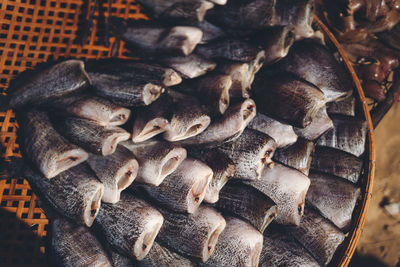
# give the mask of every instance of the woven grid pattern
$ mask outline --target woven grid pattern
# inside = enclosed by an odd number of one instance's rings
[[[99,0],[99,4],[95,6],[95,0],[0,0],[0,94],[5,94],[10,81],[17,75],[28,68],[32,68],[39,63],[58,58],[75,58],[96,59],[110,57],[117,46],[117,57],[128,57],[123,42],[117,45],[115,38],[110,38],[108,47],[103,46],[105,19],[107,15],[108,2]],[[0,181],[0,250],[0,266],[43,266],[45,262],[43,238],[46,234],[47,219],[37,204],[37,197],[31,190],[27,180],[14,178],[9,181]],[[16,141],[16,133],[18,126],[14,114],[11,110],[6,112],[0,112],[0,129],[1,157],[6,158],[13,156],[21,157],[19,147]],[[148,19],[133,0],[112,0],[112,16],[120,17],[126,19]],[[86,27],[90,11],[95,8],[93,24],[85,46],[81,44],[81,37]]]

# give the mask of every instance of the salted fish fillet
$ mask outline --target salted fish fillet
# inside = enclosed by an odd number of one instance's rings
[[[21,148],[23,155],[30,159],[33,163],[42,173],[46,178],[50,179],[67,170],[85,161],[88,157],[88,153],[84,150],[76,145],[71,143],[54,129],[47,113],[37,110],[31,110],[25,113],[18,113],[17,118],[20,124],[20,132]]]
[[[192,54],[188,56],[182,56],[170,57],[159,59],[164,65],[168,66],[176,71],[181,74],[182,78],[192,79],[203,75],[210,71],[214,70],[216,66],[216,63],[210,60],[201,57],[195,54]]]
[[[298,136],[308,140],[313,141],[317,139],[322,135],[332,129],[333,129],[334,125],[331,119],[328,115],[326,109],[326,107],[322,107],[317,113],[310,124],[304,128],[300,128],[294,127],[294,131]]]

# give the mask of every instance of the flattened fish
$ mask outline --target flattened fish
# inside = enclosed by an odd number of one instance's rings
[[[304,174],[308,176],[309,171],[312,159],[312,154],[314,150],[314,143],[301,138],[299,138],[296,143],[288,147],[281,149],[276,150],[273,159],[285,165],[296,169],[300,171]]]
[[[282,123],[263,114],[258,113],[250,123],[249,122],[248,128],[262,132],[270,136],[274,139],[276,143],[278,148],[284,147],[295,143],[298,138],[294,131],[292,126]]]
[[[121,254],[112,249],[109,249],[110,258],[112,262],[112,266],[115,267],[129,267],[136,266],[137,264],[134,259],[131,258],[127,256]],[[154,243],[153,244],[154,246]]]
[[[243,184],[235,182],[230,182],[221,189],[220,194],[220,198],[215,205],[217,208],[228,212],[237,216],[247,221],[262,233],[265,232],[264,231],[277,215],[277,206],[273,200],[253,187]]]
[[[188,56],[182,56],[170,57],[159,59],[163,64],[170,67],[180,73],[184,78],[191,79],[198,77],[205,74],[210,71],[216,68],[216,63],[210,60],[206,59],[194,54],[192,54]]]
[[[320,108],[319,111],[318,111],[310,124],[304,128],[298,128],[294,127],[294,131],[298,136],[311,141],[315,140],[323,134],[330,130],[334,127],[333,123],[331,119],[328,115],[326,109],[325,105],[324,107]]]
[[[135,144],[129,141],[120,143],[125,147],[132,151],[138,161],[140,166],[136,181],[139,182],[149,184],[154,186],[158,186],[161,184],[165,177],[174,172],[176,169],[186,157],[187,154],[185,149],[177,145],[165,142],[153,141],[149,140],[149,141],[137,144]]]
[[[156,242],[154,242],[152,247],[148,254],[147,254],[145,258],[137,262],[137,266],[142,267],[180,267],[195,267],[195,264],[188,259],[174,252],[169,250],[165,247],[162,246]]]
[[[66,118],[62,118],[57,121],[58,130],[72,142],[82,147],[92,153],[105,156],[114,153],[119,142],[130,139],[130,135],[128,132],[121,128],[115,126],[103,127],[89,120],[73,117],[68,117]]]
[[[312,121],[320,108],[324,106],[326,99],[323,93],[313,85],[305,81],[298,78],[293,74],[286,72],[280,72],[272,74],[267,71],[258,75],[254,84],[255,97],[258,109],[262,113],[297,127],[303,128],[309,125]]]
[[[251,180],[256,180],[260,179],[261,174],[266,165],[269,168],[273,168],[274,164],[271,159],[274,153],[276,146],[275,140],[266,134],[250,129],[245,129],[239,137],[233,141],[222,145],[217,149],[223,152],[234,162],[236,169],[234,177],[236,179]]]
[[[111,155],[105,156],[91,154],[87,161],[92,170],[93,170],[98,178],[104,184],[104,193],[101,201],[108,203],[115,203],[119,201],[121,191],[127,188],[133,182],[137,175],[139,167],[138,163],[131,151],[122,146],[118,146],[115,152]]]
[[[47,103],[53,100],[84,89],[90,85],[90,80],[84,69],[84,62],[80,60],[67,60],[56,64],[43,70],[38,71],[30,76],[16,82],[9,90],[9,94],[1,100],[1,109],[5,110],[10,108],[15,109],[20,109],[26,106],[36,106]]]
[[[286,229],[290,235],[291,235],[308,250],[311,255],[323,266],[327,266],[331,260],[338,247],[345,239],[345,235],[335,226],[312,209],[306,208],[301,223],[299,227],[287,227]]]
[[[310,172],[309,176],[311,183],[309,190],[306,197],[307,202],[317,209],[323,216],[332,222],[343,231],[348,231],[350,227],[353,211],[361,192],[360,188],[358,188],[353,184],[340,178],[314,172]]]
[[[205,206],[200,206],[194,214],[185,215],[185,214],[172,213],[165,210],[160,210],[163,214],[165,218],[165,221],[156,240],[159,244],[186,256],[195,258],[205,262],[212,254],[218,241],[219,236],[226,226],[226,222],[222,215],[212,208]]]
[[[207,189],[213,175],[212,169],[202,162],[191,158],[187,158],[180,164],[174,172],[167,176],[159,186],[143,186],[145,190],[150,196],[153,199],[159,204],[176,212],[181,212],[194,213],[197,209],[203,200]]]
[[[331,117],[333,122],[334,128],[327,132],[318,139],[317,145],[326,146],[336,148],[347,152],[353,154],[358,157],[364,153],[365,149],[366,138],[367,130],[367,122],[353,117],[336,115]]]
[[[263,242],[263,235],[248,223],[233,217],[225,217],[226,221],[226,226],[219,238],[214,251],[210,258],[204,263],[200,263],[200,266],[207,266],[211,267],[220,266],[249,266],[254,267],[258,265]]]
[[[260,191],[272,199],[277,204],[278,212],[276,219],[277,223],[288,225],[299,225],[304,211],[305,198],[310,184],[310,179],[299,171],[282,165],[276,162],[273,169],[265,168],[261,176],[260,180],[248,181],[243,181],[243,182],[252,186]]]
[[[226,37],[226,35],[224,31],[222,29],[215,25],[205,20],[195,25],[203,32],[203,36],[201,42],[200,41],[201,44],[210,42],[211,41],[225,37]]]
[[[123,254],[139,260],[143,259],[147,254],[151,248],[154,240],[164,222],[162,214],[150,205],[141,199],[134,196],[123,193],[119,202],[115,204],[103,204],[102,208],[96,218],[96,222],[100,227],[108,243],[119,252]]]
[[[214,203],[218,201],[219,197],[219,192],[225,185],[233,176],[235,172],[235,166],[233,162],[226,154],[221,152],[217,150],[190,150],[189,153],[190,156],[200,160],[207,164],[211,168],[213,172],[213,176],[206,190],[204,201],[208,203]]]
[[[295,240],[292,236],[288,234],[282,229],[275,229],[278,227],[269,227],[264,235],[264,240],[263,247],[260,258],[260,267],[276,267],[280,266],[301,267],[307,266],[308,267],[321,267],[318,263],[307,251],[304,247]]]
[[[71,267],[82,266],[105,267],[114,267],[101,244],[92,233],[90,233],[89,228],[69,222],[69,221],[60,217],[51,220],[51,237],[50,242],[51,246],[50,251],[50,256],[53,264],[57,266]]]
[[[48,179],[52,178],[64,171],[85,161],[88,157],[88,153],[77,146],[71,143],[58,133],[53,127],[50,121],[47,113],[36,110],[32,110],[25,113],[18,113],[17,118],[20,125],[20,129],[19,133],[20,137],[21,149],[23,153],[41,172]]]
[[[183,140],[199,134],[205,130],[211,122],[211,118],[207,114],[196,98],[176,92],[171,92],[170,94],[173,99],[174,110],[173,108],[169,126],[167,130],[163,135],[163,138],[168,141],[173,142]]]
[[[251,99],[246,99],[244,101],[230,107],[228,109],[223,116],[215,119],[213,121],[208,127],[207,129],[200,134],[184,140],[180,142],[182,145],[186,145],[200,147],[210,147],[223,144],[223,143],[231,141],[241,135],[243,131],[249,122],[253,119],[256,114],[256,107],[254,101]]]
[[[364,163],[362,159],[358,158],[353,155],[343,151],[338,150],[333,148],[316,146],[314,155],[311,164],[311,169],[340,177],[356,184],[358,180],[362,171],[362,168]]]
[[[348,96],[353,92],[353,87],[351,78],[347,70],[338,62],[336,60],[332,53],[324,46],[316,41],[309,39],[305,39],[294,43],[288,54],[284,59],[280,61],[279,66],[282,70],[288,71],[293,73],[313,84],[319,88],[325,95],[327,102],[335,101]]]
[[[250,67],[248,63],[244,62],[227,61],[218,64],[216,71],[231,76],[232,84],[230,88],[229,93],[230,97],[235,98],[250,98],[250,80],[251,78]]]

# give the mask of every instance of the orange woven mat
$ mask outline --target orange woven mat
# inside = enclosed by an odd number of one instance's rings
[[[109,47],[103,46],[104,25],[107,14],[108,1],[98,0],[99,5],[95,6],[93,0],[0,0],[0,93],[5,94],[10,81],[19,73],[42,62],[62,57],[69,58],[99,58],[110,57],[116,40],[111,37]],[[0,266],[45,266],[44,247],[44,242],[43,238],[46,234],[46,227],[48,221],[42,211],[37,205],[37,196],[33,194],[27,181],[16,177],[10,181],[0,180]],[[20,156],[19,147],[16,141],[16,131],[18,127],[13,111],[0,112],[0,129],[1,157]],[[140,7],[132,0],[112,0],[112,16],[120,17],[126,19],[147,19],[145,15],[140,12]],[[80,36],[92,8],[95,10],[93,24],[87,44],[81,45]],[[127,53],[122,42],[118,48],[118,57],[125,57]]]

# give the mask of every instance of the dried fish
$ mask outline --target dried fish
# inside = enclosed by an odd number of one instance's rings
[[[310,124],[304,128],[298,128],[294,127],[294,132],[300,137],[311,141],[315,140],[325,133],[330,130],[334,127],[333,123],[331,119],[328,115],[326,109],[325,105],[324,107],[320,108],[319,111],[318,111]]]
[[[121,254],[112,249],[109,249],[110,258],[112,262],[112,266],[115,267],[130,267],[135,266],[137,265],[134,259],[131,258],[127,256]],[[154,246],[154,243],[153,244]]]
[[[218,64],[216,71],[222,73],[231,77],[232,83],[229,92],[230,97],[235,98],[249,98],[250,94],[249,95],[250,85],[250,76],[251,76],[249,68],[249,64],[244,62],[227,61]]]
[[[182,77],[189,79],[195,78],[205,74],[210,71],[216,68],[216,63],[207,59],[205,59],[195,54],[192,54],[187,56],[182,56],[168,57],[160,59],[163,64],[170,67],[180,73]]]
[[[110,203],[115,203],[119,201],[121,191],[127,188],[133,182],[137,175],[139,167],[138,163],[131,151],[122,146],[118,146],[115,152],[111,155],[105,156],[91,154],[87,161],[87,162],[98,178],[104,185],[104,193],[102,199],[103,202]]]
[[[213,172],[213,176],[206,190],[204,201],[208,203],[214,203],[218,201],[219,197],[219,192],[225,185],[233,176],[235,172],[235,166],[233,162],[226,154],[214,149],[215,150],[190,150],[189,153],[190,156],[200,160],[207,164],[211,168]]]
[[[400,50],[400,41],[399,43],[400,37],[400,24],[398,24],[391,29],[391,30],[379,33],[377,33],[379,40],[381,40],[390,46],[395,49]]]
[[[196,98],[176,92],[170,92],[171,97],[172,95],[174,108],[171,115],[170,124],[167,130],[163,135],[163,138],[168,141],[173,142],[183,140],[199,134],[205,130],[211,122],[211,118],[207,115],[205,110],[202,107]]]
[[[213,208],[205,206],[200,206],[194,214],[185,215],[185,214],[172,213],[165,210],[160,210],[163,214],[165,218],[165,222],[157,237],[157,241],[160,245],[164,246],[181,254],[198,259],[204,262],[212,255],[221,233],[224,229],[226,225],[225,219]]]
[[[226,221],[226,226],[224,230],[221,234],[215,247],[214,253],[211,256],[205,263],[200,263],[200,266],[207,266],[211,267],[220,266],[258,266],[261,251],[263,242],[263,235],[252,226],[249,224],[239,219],[232,217],[225,217]]]
[[[290,235],[291,235],[308,250],[311,255],[317,260],[320,265],[327,266],[331,260],[338,247],[345,239],[345,235],[335,226],[312,209],[306,208],[301,223],[299,227],[287,227],[286,229]]]
[[[361,192],[360,188],[349,182],[337,177],[314,172],[310,172],[309,176],[311,183],[309,190],[306,197],[307,202],[314,207],[326,218],[333,222],[337,227],[346,232],[350,229],[353,211]]]
[[[157,235],[164,221],[163,215],[150,205],[141,199],[134,196],[123,193],[119,202],[115,204],[103,204],[101,210],[96,218],[96,222],[100,227],[107,241],[111,246],[114,249],[123,254],[134,258],[140,260],[144,258],[152,247],[153,242]]]
[[[114,267],[101,244],[89,230],[87,227],[74,224],[62,218],[56,218],[51,221],[51,236],[50,243],[51,245],[50,252],[52,263],[57,266],[72,267],[80,266],[107,267]]]
[[[314,151],[314,143],[301,138],[299,138],[296,143],[288,147],[281,149],[276,150],[273,159],[285,165],[296,169],[300,171],[304,174],[308,176],[309,171],[312,159],[312,154]]]
[[[41,172],[46,178],[51,179],[64,171],[81,163],[88,158],[88,153],[74,144],[72,144],[57,132],[53,127],[50,121],[47,113],[36,110],[31,110],[25,113],[18,113],[17,117],[20,124],[20,132],[19,130],[21,148],[23,155],[31,161]]]
[[[269,168],[273,168],[274,164],[271,159],[274,153],[276,146],[275,140],[266,134],[250,129],[245,129],[239,137],[233,141],[222,145],[217,149],[223,152],[234,162],[236,169],[234,177],[235,179],[256,180],[260,179],[261,174],[266,165]]]
[[[222,117],[214,119],[207,129],[200,134],[184,140],[180,142],[182,145],[186,145],[200,147],[211,147],[216,145],[220,145],[226,142],[231,141],[240,136],[247,125],[254,117],[256,113],[256,107],[254,101],[250,99],[247,99],[242,102],[232,106],[228,108],[228,109]]]
[[[336,60],[332,53],[324,46],[318,42],[310,39],[305,39],[295,43],[290,50],[288,56],[281,60],[278,64],[281,69],[295,74],[318,87],[325,95],[327,102],[335,101],[346,97],[352,94],[353,86],[351,78],[347,70],[338,62]]]
[[[358,180],[362,171],[362,168],[364,163],[362,159],[358,158],[353,155],[343,151],[338,150],[333,148],[327,147],[316,146],[315,151],[311,165],[311,169],[340,177],[356,184]]]
[[[225,37],[226,37],[226,35],[224,31],[222,29],[215,25],[205,20],[195,25],[203,32],[203,36],[201,42],[200,41],[201,44],[210,42],[211,41]]]
[[[123,129],[115,126],[106,127],[100,126],[94,122],[85,119],[72,117],[58,119],[57,122],[58,130],[72,142],[84,148],[90,152],[95,154],[104,155],[102,156],[110,155],[115,152],[117,145],[122,141],[128,140],[130,138],[130,134]]]
[[[261,113],[265,114],[297,127],[304,128],[310,124],[320,108],[324,106],[326,99],[323,93],[315,86],[305,81],[298,78],[294,75],[288,72],[270,73],[267,71],[258,75],[254,84],[255,96],[258,109]]]
[[[356,156],[360,156],[364,153],[365,149],[367,129],[367,121],[353,117],[345,116],[335,115],[331,117],[333,122],[334,128],[327,132],[318,139],[317,145],[326,146],[336,148],[347,152],[355,155]]]
[[[217,208],[235,215],[247,221],[262,233],[277,215],[277,206],[273,200],[253,187],[232,181],[223,187],[220,192],[220,198],[215,205]]]
[[[84,69],[84,62],[80,60],[66,60],[32,74],[28,77],[24,77],[17,81],[9,90],[9,94],[1,99],[1,109],[4,110],[11,108],[16,109],[20,109],[27,106],[36,106],[48,103],[53,100],[82,90],[86,88],[90,85],[90,80]]]
[[[157,267],[161,266],[166,267],[195,267],[195,264],[188,259],[174,252],[169,250],[165,247],[162,246],[156,242],[154,242],[152,247],[146,257],[136,264],[140,267]]]
[[[176,169],[186,157],[186,150],[183,148],[177,145],[165,142],[155,141],[149,140],[149,141],[137,144],[135,144],[129,141],[120,143],[125,147],[132,151],[138,161],[140,166],[136,181],[139,182],[149,184],[154,186],[158,186],[163,182],[164,178],[174,172]]]
[[[277,223],[289,225],[299,225],[304,211],[305,198],[310,184],[310,179],[299,171],[282,165],[276,162],[273,169],[265,168],[261,176],[260,180],[246,181],[243,182],[254,187],[272,199],[277,204],[278,212],[276,219]]]
[[[297,136],[294,131],[292,126],[282,123],[265,115],[258,113],[250,123],[249,122],[248,128],[262,132],[272,137],[276,142],[278,148],[284,147],[293,144],[297,141]]]
[[[194,213],[197,209],[203,200],[207,189],[213,175],[213,170],[200,161],[191,158],[187,158],[178,166],[174,172],[167,176],[159,186],[155,187],[156,186],[143,185],[144,189],[150,196],[153,199],[159,204],[176,212],[181,212]]]
[[[277,229],[277,227],[269,227],[264,235],[264,240],[263,247],[260,258],[260,267],[276,267],[280,266],[303,267],[305,266],[310,267],[320,267],[316,260],[312,257],[302,245],[295,241],[295,240],[292,236],[288,234],[282,229]]]

